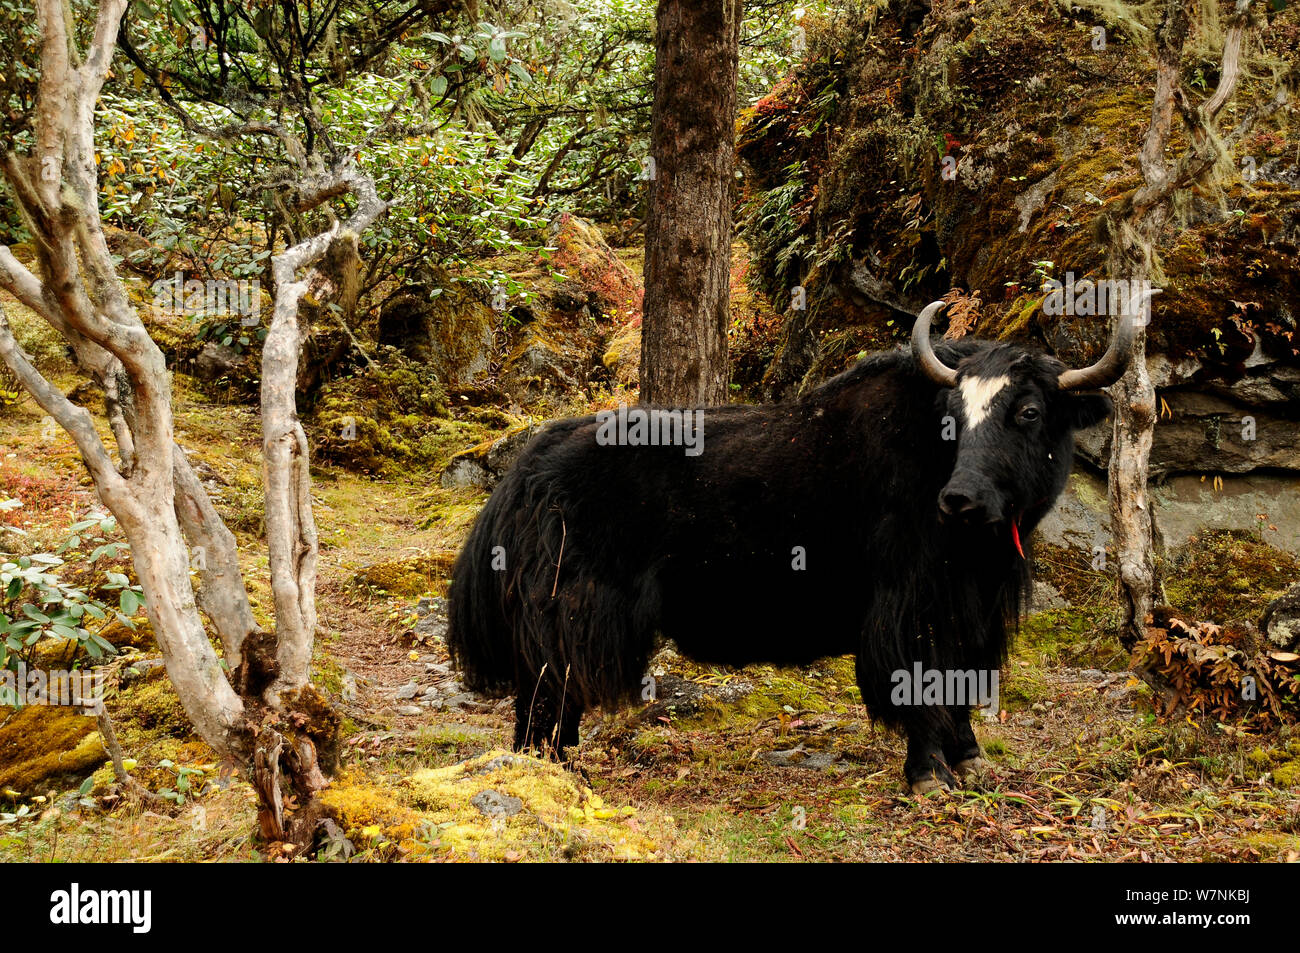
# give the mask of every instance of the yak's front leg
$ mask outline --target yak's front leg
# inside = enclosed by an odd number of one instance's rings
[[[989,768],[988,762],[982,757],[982,752],[970,722],[970,709],[963,707],[951,707],[947,709],[950,719],[950,725],[945,733],[943,748],[944,757],[954,772],[964,780],[980,776]]]
[[[943,717],[936,717],[942,710],[920,708],[904,724],[909,743],[904,768],[906,778],[914,794],[927,794],[935,790],[958,787],[959,783],[949,767],[944,751]]]

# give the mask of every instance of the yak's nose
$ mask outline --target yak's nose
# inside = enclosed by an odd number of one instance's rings
[[[993,519],[993,513],[996,508],[991,502],[986,494],[973,487],[949,485],[942,490],[939,496],[938,505],[943,518],[951,518],[972,525],[978,525],[986,523]]]
[[[959,518],[967,522],[982,522],[984,513],[983,505],[963,492],[952,490],[946,490],[940,494],[939,507],[942,513],[946,516]]]

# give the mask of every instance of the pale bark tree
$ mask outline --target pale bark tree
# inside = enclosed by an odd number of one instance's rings
[[[1128,198],[1120,212],[1104,221],[1107,244],[1106,268],[1111,279],[1145,282],[1160,277],[1157,249],[1179,193],[1208,183],[1231,151],[1260,118],[1282,108],[1288,101],[1287,85],[1281,84],[1271,100],[1252,107],[1232,129],[1220,129],[1220,111],[1235,95],[1241,73],[1242,46],[1253,25],[1250,0],[1237,0],[1224,41],[1218,87],[1204,102],[1196,103],[1196,94],[1181,81],[1180,62],[1191,31],[1191,12],[1187,0],[1165,0],[1152,39],[1157,68],[1151,117],[1138,158],[1144,182]],[[1144,636],[1147,617],[1163,594],[1155,569],[1153,547],[1153,516],[1147,491],[1148,465],[1157,415],[1156,395],[1145,361],[1146,332],[1140,328],[1129,369],[1111,391],[1116,406],[1108,473],[1109,497],[1123,611],[1121,641],[1130,648]],[[1173,160],[1166,157],[1177,116],[1189,134],[1187,148]],[[1151,314],[1146,302],[1132,301],[1127,304]]]
[[[742,7],[740,0],[660,0],[657,11],[654,95],[650,157],[645,172],[649,180],[645,254],[640,397],[646,403],[686,405],[721,404],[728,399],[727,328],[729,321],[730,268],[737,75]]]
[[[72,437],[105,506],[113,513],[131,545],[132,563],[146,598],[146,612],[172,684],[200,736],[251,779],[261,796],[260,828],[267,839],[303,841],[311,835],[313,796],[327,784],[321,762],[337,739],[337,717],[308,680],[316,622],[315,595],[317,542],[311,504],[307,441],[295,409],[295,385],[301,341],[297,303],[308,287],[325,281],[312,269],[336,240],[354,241],[385,209],[370,179],[350,164],[308,169],[291,186],[296,207],[307,211],[349,193],[356,201],[349,218],[274,255],[275,300],[262,360],[264,477],[275,632],[263,632],[254,620],[234,541],[175,439],[170,382],[163,354],[151,338],[114,267],[101,222],[94,148],[94,108],[113,59],[118,28],[129,0],[101,0],[86,51],[79,50],[73,12],[59,0],[37,0],[41,66],[30,154],[20,156],[8,149],[0,160],[9,190],[32,236],[34,271],[0,245],[0,285],[54,328],[69,345],[79,365],[103,391],[106,418],[117,453],[115,460],[86,408],[77,406],[40,374],[18,344],[0,307],[0,357],[44,411]],[[204,624],[205,615],[223,651],[220,658]],[[303,807],[295,813],[285,806],[288,792]],[[191,565],[198,569],[199,589],[191,584]]]

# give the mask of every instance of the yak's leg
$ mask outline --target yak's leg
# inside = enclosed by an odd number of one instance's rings
[[[943,751],[945,759],[955,772],[964,779],[982,774],[988,768],[970,722],[970,709],[962,707],[949,707],[948,712],[952,723],[943,740]]]
[[[916,712],[904,725],[908,740],[908,748],[904,768],[906,778],[914,794],[925,794],[938,789],[958,787],[957,779],[949,768],[943,750],[943,736],[942,717],[935,717],[936,712],[922,709]]]
[[[549,685],[521,686],[516,696],[516,719],[514,749],[518,751],[533,749],[557,760],[562,760],[564,749],[576,746],[579,741],[579,726],[584,709],[573,698],[564,698],[563,693],[553,694]]]

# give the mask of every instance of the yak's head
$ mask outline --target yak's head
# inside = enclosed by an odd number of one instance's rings
[[[1052,357],[1004,344],[975,349],[950,368],[936,355],[929,339],[929,325],[943,302],[929,305],[917,319],[912,336],[913,350],[926,374],[948,390],[940,392],[958,443],[954,468],[936,500],[942,522],[1006,533],[1023,556],[1019,535],[1032,529],[1063,490],[1071,465],[1075,431],[1095,424],[1109,414],[1112,402],[1098,390],[1115,382],[1126,371],[1136,330],[1132,318],[1121,318],[1107,352],[1096,365],[1073,371]]]

